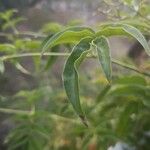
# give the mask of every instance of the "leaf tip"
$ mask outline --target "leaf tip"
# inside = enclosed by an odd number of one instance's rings
[[[80,115],[79,116],[83,124],[87,127],[88,127],[87,119],[84,117],[86,116]]]

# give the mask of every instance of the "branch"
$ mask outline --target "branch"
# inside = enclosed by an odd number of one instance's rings
[[[111,58],[112,63],[116,64],[120,66],[128,69],[143,75],[150,77],[150,73],[143,71],[142,71],[135,67],[129,64],[125,64],[125,63],[119,61],[112,58],[112,60]],[[1,56],[0,59],[1,61],[5,61],[11,59],[25,57],[41,57],[41,53],[22,53],[24,54],[19,54],[9,55]],[[70,55],[70,53],[64,53],[50,52],[46,52],[48,53],[44,53],[43,56],[63,56],[65,57]],[[94,58],[97,56],[90,56],[91,58],[95,57]]]
[[[1,108],[0,109],[1,114],[2,113],[13,114],[26,115],[32,115],[32,111],[26,111],[13,109]]]
[[[135,67],[131,65],[127,64],[124,63],[114,59],[111,59],[112,63],[116,64],[120,66],[128,69],[143,75],[150,77],[150,73],[142,71]]]
[[[8,37],[13,35],[14,36],[28,36],[36,38],[46,38],[46,35],[41,33],[37,33],[31,32],[27,31],[29,32],[20,32],[12,33],[8,33],[0,32],[0,36],[3,37]]]
[[[17,54],[9,55],[1,56],[0,59],[3,61],[7,61],[5,60],[11,59],[25,57],[34,57],[38,56],[41,57],[41,53],[25,53],[21,54]],[[69,53],[60,53],[54,52],[50,52],[48,53],[44,53],[43,56],[68,56],[71,54]]]

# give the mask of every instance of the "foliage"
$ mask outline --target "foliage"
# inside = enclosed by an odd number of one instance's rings
[[[137,150],[149,150],[149,145],[150,115],[149,111],[150,103],[150,84],[149,79],[150,75],[147,69],[141,70],[132,65],[113,59],[111,55],[111,48],[109,44],[109,36],[124,36],[136,39],[143,47],[148,56],[150,55],[150,48],[144,36],[149,36],[149,22],[147,21],[149,13],[146,3],[141,3],[141,7],[136,6],[136,1],[129,1],[125,0],[120,2],[126,7],[134,9],[137,13],[132,16],[129,14],[121,15],[124,13],[119,10],[119,16],[113,18],[116,22],[111,21],[100,24],[96,29],[82,26],[79,21],[75,21],[64,26],[57,23],[47,23],[38,33],[28,32],[23,32],[18,31],[16,26],[18,22],[13,16],[14,11],[10,11],[0,14],[0,18],[4,21],[1,28],[8,27],[2,32],[2,36],[6,38],[8,42],[0,44],[0,50],[3,54],[0,58],[0,72],[5,75],[5,63],[9,61],[24,74],[35,77],[39,81],[37,88],[30,90],[24,90],[22,89],[12,96],[0,96],[0,112],[14,115],[8,115],[8,119],[12,121],[15,126],[10,132],[5,141],[9,150],[51,150],[49,149],[58,150],[66,149],[79,150],[90,149],[94,150],[98,149],[105,150],[114,145],[120,141]],[[57,64],[61,65],[62,61],[58,56],[67,57],[62,75],[63,77],[64,90],[58,78],[53,75],[53,65]],[[88,61],[92,58],[97,58],[102,69],[92,69],[88,66],[88,72],[79,68],[84,59]],[[23,67],[21,57],[31,57],[36,70],[30,71]],[[121,68],[115,68],[112,63],[135,72],[139,73],[138,75]],[[104,3],[110,6],[114,6],[114,1],[104,1]],[[143,12],[147,18],[141,22]],[[76,114],[80,117],[84,125],[80,121],[77,117]],[[80,83],[79,78],[78,69],[80,72]],[[6,32],[10,30],[13,33]],[[51,50],[50,53],[45,51]],[[142,10],[146,7],[146,11]],[[41,52],[41,44],[43,48]],[[138,20],[134,21],[135,17]],[[79,89],[79,82],[81,87]]]
[[[141,44],[144,48],[148,55],[150,55],[150,49],[146,40],[142,34],[139,30],[130,25],[124,24],[119,24],[111,24],[104,27],[100,30],[95,33],[93,30],[85,27],[75,27],[69,28],[56,34],[46,41],[44,46],[43,48],[43,52],[50,47],[52,47],[62,43],[76,43],[77,40],[80,41],[73,49],[71,54],[68,59],[66,63],[63,76],[64,84],[67,95],[73,106],[75,110],[82,120],[86,119],[85,118],[82,111],[80,104],[79,96],[78,83],[78,75],[76,70],[78,63],[79,65],[84,58],[85,58],[88,51],[86,50],[95,50],[95,48],[98,52],[98,55],[100,58],[101,65],[104,72],[108,81],[110,82],[111,80],[111,61],[110,52],[108,44],[107,37],[115,35],[130,35],[137,39]],[[73,38],[68,38],[71,36]]]

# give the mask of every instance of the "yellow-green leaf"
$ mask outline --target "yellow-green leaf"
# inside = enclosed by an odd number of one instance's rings
[[[136,28],[130,25],[126,24],[116,23],[118,24],[109,24],[102,26],[100,30],[96,33],[96,37],[102,36],[103,35],[107,37],[110,36],[116,36],[114,35],[121,36],[131,36],[135,38],[135,39],[139,41],[139,42],[143,47],[148,55],[150,56],[150,48],[145,38],[141,32]]]
[[[138,41],[139,41],[139,42],[143,47],[148,55],[150,56],[150,48],[145,38],[140,31],[136,28],[130,25],[124,24],[122,24],[123,30],[133,37]]]
[[[44,41],[42,53],[48,49],[49,48],[51,48],[59,44],[68,43],[75,43],[79,41],[83,38],[89,36],[90,36],[90,37],[94,35],[94,31],[90,28],[86,27],[72,27],[68,28],[60,32],[59,32],[53,36],[46,40],[46,42]]]

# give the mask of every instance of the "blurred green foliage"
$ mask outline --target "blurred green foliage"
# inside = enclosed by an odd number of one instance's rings
[[[23,19],[13,18],[13,11],[8,11],[0,14],[0,18],[4,21],[1,25],[3,32],[0,33],[2,37],[6,37],[6,43],[0,43],[0,51],[2,55],[0,61],[0,71],[5,76],[5,62],[9,61],[23,73],[28,73],[38,79],[38,85],[35,89],[29,90],[20,89],[16,94],[10,96],[8,95],[0,95],[0,113],[9,114],[5,117],[15,125],[5,140],[8,150],[106,150],[110,147],[121,141],[136,150],[149,150],[150,133],[150,82],[149,78],[118,67],[116,69],[112,75],[112,84],[108,85],[103,73],[97,68],[90,70],[90,65],[87,72],[85,68],[79,69],[80,73],[80,91],[81,103],[85,112],[89,126],[88,128],[83,125],[77,117],[73,109],[68,101],[62,85],[60,81],[61,73],[61,66],[59,70],[56,66],[64,61],[57,57],[59,56],[51,56],[47,59],[45,58],[41,59],[39,55],[31,57],[32,58],[35,69],[30,71],[24,68],[21,62],[21,54],[26,53],[37,53],[41,54],[41,44],[46,35],[52,37],[55,33],[65,29],[73,25],[81,25],[81,21],[74,21],[65,26],[57,23],[47,23],[38,33],[26,32],[21,32],[17,30],[17,24]],[[132,8],[137,13],[127,13],[119,11],[117,19],[132,25],[140,30],[145,36],[145,33],[149,35],[149,19],[150,11],[148,1],[142,1],[139,6],[136,0],[125,0],[120,2],[128,9]],[[67,49],[70,52],[74,44],[64,44],[54,48],[51,52],[62,52]],[[114,1],[110,0],[105,0],[104,4],[110,6],[114,6]],[[148,71],[148,64],[146,61],[143,65],[144,71]],[[116,15],[112,15],[110,19],[116,19]],[[56,69],[59,77],[55,76],[55,71]],[[103,24],[103,27],[108,25],[111,21],[108,23]],[[146,17],[142,19],[141,15]]]

